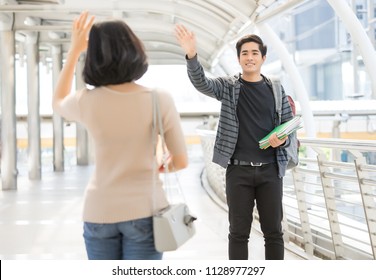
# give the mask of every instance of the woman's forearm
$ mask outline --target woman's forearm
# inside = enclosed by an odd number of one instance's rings
[[[68,53],[66,61],[59,75],[57,83],[54,91],[53,100],[53,109],[60,102],[70,93],[72,86],[73,78],[75,70],[76,65],[80,55],[80,53],[75,52],[71,50]]]
[[[78,18],[74,20],[72,27],[71,44],[70,49],[68,53],[66,61],[60,74],[54,92],[52,105],[54,109],[70,92],[72,87],[72,83],[76,65],[80,55],[87,49],[88,39],[88,34],[93,24],[95,18],[92,16],[88,19],[88,12],[82,12]]]

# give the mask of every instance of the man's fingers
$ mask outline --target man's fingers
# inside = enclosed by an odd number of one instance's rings
[[[176,33],[179,37],[190,36],[192,35],[192,31],[191,33],[185,26],[181,25],[176,25],[175,27],[175,31]]]

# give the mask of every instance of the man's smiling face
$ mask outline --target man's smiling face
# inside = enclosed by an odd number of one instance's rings
[[[251,75],[260,74],[261,68],[262,65],[265,60],[266,56],[262,57],[261,51],[259,50],[259,46],[257,43],[253,42],[247,42],[242,45],[239,58],[239,63],[243,71],[243,75]]]

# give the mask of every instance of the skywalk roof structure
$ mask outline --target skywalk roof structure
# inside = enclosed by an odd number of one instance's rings
[[[99,20],[113,17],[125,20],[145,44],[149,58],[151,64],[184,64],[184,57],[173,33],[175,23],[182,23],[195,32],[201,61],[204,67],[209,70],[215,67],[225,67],[218,62],[229,45],[239,38],[243,32],[255,23],[264,21],[304,2],[303,0],[186,0],[139,0],[135,1],[123,0],[112,1],[100,0],[34,0],[22,1],[6,0],[0,2],[0,13],[15,13],[14,28],[17,32],[17,39],[22,41],[27,34],[34,31],[40,32],[39,39],[40,47],[49,50],[48,45],[55,44],[62,44],[66,50],[69,40],[72,20],[83,10],[87,10]]]

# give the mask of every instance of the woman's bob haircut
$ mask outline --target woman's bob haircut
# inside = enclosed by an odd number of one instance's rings
[[[137,80],[142,77],[148,68],[147,57],[142,43],[127,24],[119,19],[97,23],[93,25],[89,34],[89,38],[85,64],[83,71],[83,78],[86,83],[95,87],[120,84]]]

